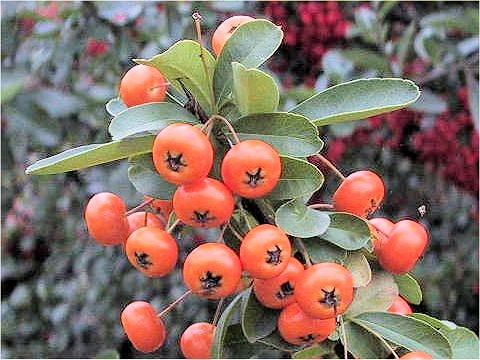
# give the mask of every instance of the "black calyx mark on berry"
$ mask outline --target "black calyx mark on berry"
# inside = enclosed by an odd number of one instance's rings
[[[168,151],[167,152],[167,157],[165,161],[170,170],[177,172],[182,168],[180,167],[186,167],[187,165],[188,164],[184,163],[182,157],[184,156],[181,153],[175,156],[173,155]]]
[[[336,316],[337,312],[337,306],[339,302],[339,298],[335,292],[335,288],[334,287],[332,291],[328,291],[323,289],[321,289],[324,294],[324,295],[323,299],[319,300],[319,302],[328,306],[329,307],[333,307],[335,316]]]
[[[213,273],[209,271],[207,271],[200,279],[201,284],[202,288],[205,295],[210,295],[214,293],[216,288],[221,286],[221,282],[222,276],[220,275],[216,275]]]
[[[192,220],[197,222],[201,224],[206,224],[206,223],[215,219],[215,217],[211,216],[209,216],[209,210],[202,212],[201,212],[194,210],[194,216],[191,217]]]
[[[307,343],[314,341],[316,337],[314,334],[310,333],[311,334],[308,334],[304,336],[299,337],[300,340]]]
[[[267,250],[268,258],[266,262],[269,263],[276,265],[280,264],[282,262],[281,257],[282,250],[281,249],[278,245],[275,245],[275,248],[272,250]]]
[[[134,252],[135,260],[136,258],[136,263],[141,267],[145,269],[148,269],[153,263],[151,262],[148,254],[140,252]]]
[[[373,198],[371,198],[370,201],[370,206],[365,212],[365,216],[368,216],[372,214],[378,207],[378,205],[375,199]]]
[[[293,295],[294,288],[293,287],[289,281],[285,282],[286,283],[281,284],[280,289],[275,295],[278,299],[282,300],[289,296]]]
[[[238,26],[231,26],[230,31],[229,29],[228,33],[232,33],[236,30]]]
[[[262,168],[259,167],[254,173],[252,173],[248,171],[246,171],[247,179],[246,184],[253,188],[257,187],[261,181],[262,180],[266,177],[262,175]]]

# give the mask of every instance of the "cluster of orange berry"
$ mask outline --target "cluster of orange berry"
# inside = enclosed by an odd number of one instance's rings
[[[178,260],[178,246],[170,232],[178,222],[192,226],[208,228],[228,225],[235,207],[234,195],[247,198],[257,198],[265,196],[275,188],[281,176],[282,164],[278,153],[271,145],[259,140],[240,140],[225,154],[221,164],[221,181],[208,177],[214,163],[214,150],[208,136],[199,128],[186,123],[173,123],[159,132],[153,142],[152,155],[156,170],[168,182],[178,185],[172,200],[146,200],[158,213],[136,212],[129,214],[122,199],[111,193],[96,194],[87,204],[85,218],[89,233],[97,241],[106,245],[123,244],[129,262],[148,277],[160,277],[172,272]],[[347,268],[334,262],[317,263],[307,268],[293,256],[290,240],[281,228],[270,224],[262,224],[252,228],[242,239],[239,254],[223,243],[218,242],[202,244],[189,253],[183,264],[183,281],[191,293],[206,299],[222,299],[238,291],[243,271],[253,279],[253,290],[259,302],[268,308],[282,309],[278,321],[278,329],[284,340],[293,344],[304,344],[323,341],[335,330],[338,316],[346,311],[354,297],[353,276]],[[428,233],[419,223],[406,219],[393,225],[388,219],[370,219],[375,251],[381,265],[391,273],[404,273],[412,269],[428,243]],[[374,173],[367,171],[358,171],[345,178],[334,194],[333,205],[336,210],[348,212],[365,218],[378,208],[385,194],[384,182]],[[122,312],[121,319],[125,332],[135,347],[142,352],[152,352],[162,345],[167,334],[161,318],[171,307],[157,314],[149,302],[136,301],[129,304]],[[153,67],[138,65],[127,72],[120,85],[120,94],[126,105],[131,106],[165,99],[164,76]],[[187,328],[180,338],[181,351],[188,358],[209,358],[215,330],[215,323],[196,323]],[[252,19],[248,17],[232,17],[220,25],[213,36],[212,44],[217,56],[228,38],[237,26]],[[172,208],[177,219],[169,230],[164,230]],[[404,305],[392,305],[391,312],[406,311]],[[406,246],[410,249],[407,255],[403,250]]]

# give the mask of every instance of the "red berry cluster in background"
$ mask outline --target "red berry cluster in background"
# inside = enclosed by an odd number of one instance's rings
[[[100,56],[107,52],[109,48],[109,44],[107,41],[94,38],[90,38],[87,40],[86,47],[86,52],[91,56]]]
[[[344,14],[337,2],[310,2],[291,5],[287,3],[277,2],[269,2],[263,12],[276,24],[281,26],[284,33],[284,41],[279,50],[279,56],[272,60],[271,65],[272,70],[279,73],[289,72],[295,78],[304,79],[306,86],[313,86],[321,68],[321,60],[325,52],[331,48],[336,47],[342,42],[350,26],[349,22],[345,20]],[[284,79],[287,85],[293,78]]]

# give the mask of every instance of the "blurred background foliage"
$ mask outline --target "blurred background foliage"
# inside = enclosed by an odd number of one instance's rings
[[[200,10],[207,39],[220,21],[235,13],[267,18],[282,26],[286,36],[280,50],[266,66],[281,86],[282,108],[287,110],[313,93],[340,82],[361,77],[392,76],[414,79],[423,89],[423,98],[409,109],[360,121],[322,128],[327,156],[346,173],[367,167],[381,173],[389,189],[386,201],[378,215],[399,219],[419,216],[418,207],[426,205],[423,221],[430,227],[431,245],[414,272],[424,291],[424,302],[414,309],[478,330],[478,2],[456,2],[297,2],[10,2],[1,2],[2,87],[1,92],[2,166],[2,252],[1,357],[91,357],[112,348],[123,357],[180,357],[177,335],[193,321],[210,321],[216,304],[191,297],[166,317],[169,334],[166,346],[150,356],[136,352],[124,336],[119,320],[120,310],[131,300],[151,300],[159,311],[184,291],[179,271],[161,279],[147,279],[129,265],[120,248],[101,247],[89,239],[81,216],[89,196],[102,190],[120,194],[131,208],[143,199],[128,182],[125,162],[54,176],[26,177],[24,169],[36,160],[77,145],[107,141],[105,102],[116,95],[120,77],[133,65],[132,58],[149,57],[164,50],[180,38],[193,38],[191,12]],[[311,201],[329,201],[338,180],[328,173],[326,185]],[[181,233],[181,248],[189,250],[209,233]]]

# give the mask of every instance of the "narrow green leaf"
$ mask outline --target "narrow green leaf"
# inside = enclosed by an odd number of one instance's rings
[[[114,116],[116,116],[121,112],[127,109],[127,106],[125,105],[120,97],[116,97],[118,98],[113,98],[107,102],[105,106],[107,111],[109,115]]]
[[[131,165],[128,170],[128,178],[138,192],[157,199],[171,199],[177,187],[177,186],[168,182],[161,177],[156,170],[153,163],[151,154],[144,154],[146,155],[137,156],[130,159],[130,163]]]
[[[26,174],[40,175],[55,174],[81,169],[137,155],[151,152],[154,136],[146,136],[131,139],[127,139],[101,144],[96,144],[86,145],[71,149],[65,151],[56,155],[40,160],[26,168]]]
[[[218,105],[224,103],[226,98],[230,95],[233,85],[233,74],[232,63],[237,62],[243,65],[247,68],[255,68],[263,63],[274,53],[281,43],[283,36],[282,30],[271,22],[266,20],[255,20],[243,24],[236,29],[223,48],[221,53],[217,60],[213,80],[215,97]]]
[[[422,299],[422,292],[420,286],[416,280],[409,274],[405,274],[401,275],[394,275],[395,280],[399,288],[399,294],[404,298],[410,303],[417,305],[421,303]]]
[[[252,287],[249,287],[244,293],[242,300],[241,311],[241,324],[243,333],[249,342],[253,343],[259,339],[269,335],[274,331],[277,325],[277,319],[280,311],[273,310],[265,307],[259,303],[254,294]]]
[[[258,69],[248,69],[240,63],[232,62],[233,74],[233,93],[235,101],[242,115],[246,115],[254,113],[259,113],[276,112],[279,101],[279,90],[273,78],[269,75]]]
[[[345,314],[349,318],[355,317],[360,314],[371,311],[386,311],[391,305],[394,299],[398,294],[398,288],[394,280],[392,275],[386,272],[377,272],[374,273],[370,282],[366,287],[361,287],[357,289],[353,300]]]
[[[460,8],[457,8],[446,11],[440,11],[423,17],[420,23],[422,27],[430,27],[441,30],[454,29],[461,30],[468,34],[479,34],[479,18],[478,9],[473,8],[465,11]]]
[[[412,21],[407,28],[403,33],[399,41],[397,48],[397,53],[398,63],[403,72],[403,67],[408,56],[410,46],[412,42],[413,37],[415,30],[415,23],[416,22]]]
[[[223,312],[217,324],[213,341],[212,346],[211,354],[212,358],[223,358],[224,342],[226,335],[228,327],[230,324],[234,315],[239,309],[241,305],[241,301],[243,296],[243,292],[235,297],[228,306]]]
[[[313,194],[316,191],[322,186],[324,179],[323,174],[313,165],[304,160],[296,159],[291,157],[283,156],[281,157],[282,165],[282,171],[281,176],[277,185],[267,197],[273,200],[278,200],[299,198],[304,196]]]
[[[170,124],[177,122],[182,122],[192,124],[199,124],[198,119],[191,113],[182,107],[173,103],[161,102],[154,102],[128,108],[114,117],[109,126],[109,132],[112,136],[113,140],[118,140],[127,137],[140,134],[155,134]]]
[[[276,331],[266,337],[263,338],[258,340],[258,342],[268,345],[276,349],[287,352],[292,352],[299,351],[302,347],[297,345],[293,345],[284,341],[280,334],[278,330],[276,330]]]
[[[344,263],[345,267],[350,270],[354,280],[354,286],[355,288],[367,286],[370,282],[372,278],[372,274],[370,266],[365,256],[360,252],[351,252],[347,257]]]
[[[204,64],[202,60],[200,46],[197,42],[190,40],[181,40],[174,44],[166,51],[149,59],[135,59],[136,63],[154,66],[160,71],[177,90],[183,93],[179,80],[183,83],[188,90],[194,95],[196,99],[205,111],[209,114],[213,113],[214,106],[212,96],[212,77],[216,61],[207,49],[203,49],[202,54],[207,70],[208,74],[205,73]]]
[[[412,351],[424,351],[437,358],[450,358],[453,354],[449,343],[445,336],[428,324],[422,321],[407,316],[384,312],[371,312],[361,314],[356,317],[351,319],[351,321],[365,328],[378,334],[387,340],[404,347]]]
[[[479,102],[479,82],[475,78],[472,73],[472,71],[467,69],[465,72],[465,77],[467,82],[468,98],[469,107],[470,113],[474,121],[473,122],[475,127],[478,132],[479,126],[479,117],[480,113]]]
[[[242,140],[249,139],[256,139],[264,141],[275,147],[278,152],[282,155],[296,157],[306,157],[319,152],[323,146],[323,142],[318,136],[318,129],[308,119],[302,116],[298,115],[280,112],[274,113],[267,113],[247,115],[238,119],[234,124],[235,129]]]
[[[370,50],[362,48],[348,48],[344,50],[341,50],[341,54],[346,58],[353,62],[356,67],[363,70],[373,69],[378,70],[381,75],[387,75],[390,71],[390,66],[389,62],[385,56],[375,51]]]
[[[315,263],[322,262],[335,262],[343,264],[345,260],[348,252],[341,248],[319,238],[312,238],[310,239],[304,239],[302,240],[312,261]]]
[[[389,353],[380,339],[364,328],[352,322],[345,322],[345,329],[347,340],[348,351],[353,354],[356,358],[363,359],[386,359]],[[343,337],[339,337],[343,344]]]
[[[119,359],[120,357],[119,353],[114,349],[109,349],[111,350],[106,350],[102,351],[95,356],[95,359]]]
[[[319,237],[347,250],[358,250],[365,246],[370,239],[370,230],[365,220],[352,214],[340,212],[330,212],[329,215],[331,221],[328,230]]]
[[[309,238],[323,234],[327,229],[330,223],[330,218],[327,213],[312,209],[306,206],[301,199],[295,199],[284,204],[277,209],[275,217],[275,221],[276,225],[282,228],[287,234],[302,238]]]
[[[386,78],[382,79],[379,78],[361,79],[348,82],[331,87],[317,94],[303,102],[289,112],[305,116],[314,122],[317,126],[321,126],[346,121],[357,120],[407,107],[418,99],[420,92],[417,85],[408,80]]]
[[[336,342],[326,340],[322,342],[292,354],[292,359],[314,359],[319,357],[326,358],[332,358],[332,355],[335,356],[335,349]]]

